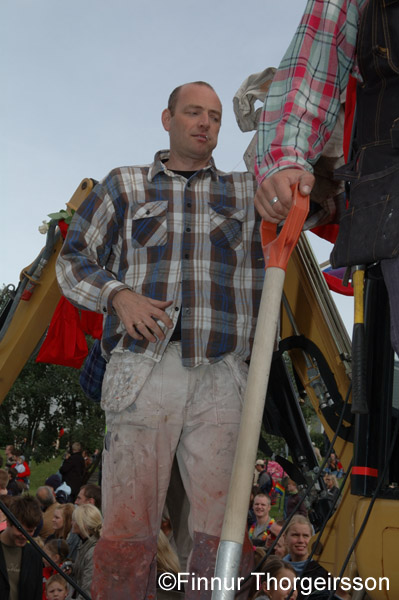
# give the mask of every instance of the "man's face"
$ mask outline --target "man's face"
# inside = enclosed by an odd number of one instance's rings
[[[191,84],[186,84],[180,90],[173,116],[168,108],[162,113],[162,122],[170,137],[170,146],[171,154],[179,157],[182,161],[186,160],[200,163],[199,169],[206,166],[217,143],[221,123],[222,109],[220,101],[215,92],[205,85]]]
[[[81,489],[78,494],[75,500],[75,504],[79,506],[81,505],[90,503],[90,499],[86,497],[85,492],[84,494],[84,489]]]
[[[260,472],[263,470],[263,465],[259,464],[256,465],[256,469],[259,473]]]
[[[17,527],[9,523],[7,525],[7,543],[12,546],[19,547],[23,547],[27,544],[27,540],[23,534],[19,531]],[[34,534],[35,528],[30,528],[26,527],[23,523],[21,523],[24,528],[31,537]]]
[[[259,519],[268,515],[269,514],[270,506],[269,500],[264,496],[255,496],[253,505],[253,509],[255,516]]]

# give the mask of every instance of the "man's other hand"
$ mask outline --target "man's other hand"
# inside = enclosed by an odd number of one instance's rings
[[[129,335],[136,340],[140,340],[144,338],[151,342],[165,339],[165,336],[157,322],[160,321],[169,329],[173,327],[172,321],[165,312],[165,309],[171,305],[173,301],[160,301],[142,295],[130,290],[124,289],[117,293],[113,299],[112,304],[118,316],[123,323]]]
[[[254,200],[255,206],[261,217],[265,220],[272,223],[279,223],[287,216],[292,204],[293,197],[292,193],[291,186],[299,182],[299,189],[302,195],[306,196],[309,195],[313,187],[315,179],[313,175],[307,171],[296,168],[288,168],[277,172],[271,176],[263,180],[256,193]]]

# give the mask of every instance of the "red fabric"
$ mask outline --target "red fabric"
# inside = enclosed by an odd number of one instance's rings
[[[79,368],[81,367],[88,353],[88,349],[84,333],[90,334],[94,339],[101,339],[102,335],[102,325],[103,319],[102,315],[88,311],[82,310],[80,316],[78,309],[71,304],[63,295],[55,310],[45,339],[41,347],[38,355],[36,361],[41,362]],[[69,225],[62,219],[58,223],[63,239],[65,239]],[[61,428],[59,436],[63,435],[64,431]]]
[[[84,360],[88,353],[88,349],[85,337],[81,326],[78,309],[73,306],[63,295],[57,306],[53,316],[45,339],[40,349],[36,362],[42,362],[79,368],[83,365]]]
[[[69,225],[65,223],[66,222],[62,219],[63,220],[59,220],[58,225],[63,239],[65,239],[68,229]]]
[[[103,315],[101,314],[90,311],[82,310],[81,312],[80,319],[82,328],[85,333],[92,336],[95,339],[101,339],[102,335],[103,325]]]
[[[328,224],[313,228],[311,231],[315,234],[324,239],[334,244],[336,240],[338,234],[339,224]]]
[[[355,78],[353,76],[349,76],[346,95],[345,110],[344,133],[343,146],[345,161],[348,161],[349,152],[351,139],[353,123],[355,113],[356,101],[356,87],[357,83]]]
[[[345,110],[344,132],[343,139],[343,149],[345,161],[347,163],[349,154],[356,103],[356,87],[357,83],[355,77],[351,76],[349,78],[346,95]],[[334,244],[338,234],[339,224],[332,224],[313,228],[311,231],[320,237]],[[334,290],[347,295],[354,295],[344,291]]]
[[[20,473],[18,471],[17,476],[17,480],[21,480],[25,478],[25,477],[29,477],[31,475],[31,471],[29,466],[27,462],[23,462],[22,465],[23,465],[25,470],[24,471]],[[13,468],[15,468],[17,464],[18,463],[15,463],[10,466]]]
[[[342,279],[339,278],[329,273],[323,271],[323,275],[325,279],[330,290],[337,293],[348,296],[353,296],[353,286],[349,283],[347,287],[343,285]]]

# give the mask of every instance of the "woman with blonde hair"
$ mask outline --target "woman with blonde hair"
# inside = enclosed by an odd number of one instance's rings
[[[95,547],[101,535],[102,523],[102,516],[98,508],[91,504],[83,504],[74,509],[72,520],[72,531],[80,536],[82,543],[78,551],[75,563],[74,564],[72,576],[83,591],[90,595],[90,591],[93,571],[93,556]],[[80,594],[77,598],[82,600]],[[73,595],[72,598],[77,596]]]
[[[307,517],[297,514],[290,521],[285,531],[284,536],[286,546],[288,554],[284,557],[284,561],[291,565],[302,582],[297,586],[298,592],[298,600],[305,598],[314,590],[313,582],[317,579],[326,581],[326,590],[328,583],[328,572],[316,561],[312,560],[308,561],[309,555],[309,543],[313,533],[313,528]],[[319,587],[314,589],[321,589],[320,585]],[[305,588],[305,582],[307,587]]]

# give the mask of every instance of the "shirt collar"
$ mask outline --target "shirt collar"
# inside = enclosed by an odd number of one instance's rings
[[[158,173],[163,172],[169,176],[173,175],[173,172],[168,170],[166,166],[163,161],[166,161],[169,157],[169,150],[159,150],[155,155],[154,160],[150,167],[148,174],[148,181],[152,182]],[[219,175],[221,174],[216,167],[213,159],[211,156],[208,166],[198,171],[201,172],[209,171],[213,179],[217,180]]]

